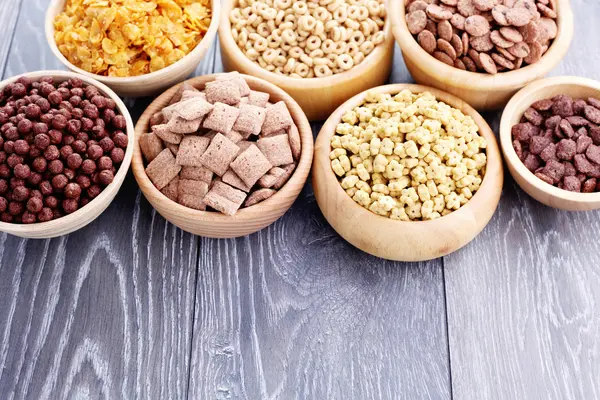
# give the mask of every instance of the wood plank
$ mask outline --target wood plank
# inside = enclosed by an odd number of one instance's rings
[[[157,214],[139,192],[133,176],[129,174],[113,204],[95,221],[84,229],[63,238],[35,241],[0,234],[0,390],[3,399],[122,398],[186,399],[195,289],[198,238],[174,227]],[[43,19],[48,0],[28,0],[28,13],[22,13],[9,58],[6,76],[28,71],[61,68],[46,45],[42,31],[30,26],[43,26]],[[135,120],[152,99],[125,100]],[[207,59],[202,67],[213,64],[213,59]]]
[[[508,177],[497,215],[478,238],[464,250],[444,259],[447,299],[452,379],[454,399],[600,399],[600,255],[596,232],[600,229],[600,212],[568,213],[545,207],[528,196]],[[600,3],[574,0],[572,6],[575,13],[576,31],[570,52],[552,75],[577,75],[600,79],[598,53],[589,50],[594,39],[600,35],[600,28],[594,20],[600,12]],[[500,113],[488,116],[497,132]]]
[[[3,76],[8,55],[20,10],[22,0],[17,0],[13,1],[9,0],[0,0],[0,38],[3,38],[0,42],[0,77]]]
[[[343,241],[325,221],[316,203],[309,183],[289,212],[272,226],[246,238],[227,240],[200,239],[200,245],[196,308],[189,392],[189,398],[207,399],[220,398],[251,399],[356,399],[379,398],[450,398],[450,392],[441,261],[416,264],[391,263],[366,255]],[[406,79],[399,72],[392,79]],[[313,124],[315,136],[321,124]],[[219,52],[215,69],[219,70]]]

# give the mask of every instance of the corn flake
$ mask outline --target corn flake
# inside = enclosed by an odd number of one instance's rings
[[[206,34],[211,21],[210,0],[157,0],[153,1],[127,0],[67,0],[63,12],[56,16],[54,23],[55,32],[54,36],[58,49],[71,63],[91,73],[119,77],[137,76],[160,70],[180,60],[194,48]]]

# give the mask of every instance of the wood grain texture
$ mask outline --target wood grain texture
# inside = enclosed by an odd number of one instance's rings
[[[413,398],[446,399],[450,397],[441,261],[413,264],[387,262],[361,252],[342,240],[325,221],[317,206],[310,183],[284,217],[269,227],[246,238],[219,240],[200,238],[196,308],[189,391],[189,399],[380,399]],[[396,70],[395,79],[408,80],[401,64]],[[215,72],[220,72],[220,55],[217,48]],[[320,124],[313,124],[314,135],[320,130]]]
[[[342,399],[449,398],[449,377],[446,353],[443,288],[440,260],[426,263],[406,264],[388,262],[366,255],[341,239],[326,222],[320,213],[310,188],[306,189],[285,217],[264,230],[245,238],[226,240],[201,239],[189,399]]]
[[[454,399],[600,399],[600,256],[597,233],[600,228],[600,212],[570,213],[545,207],[525,194],[511,179],[507,179],[499,210],[487,228],[470,246],[444,259],[448,312],[450,351]],[[589,50],[597,45],[600,30],[595,17],[600,14],[600,3],[587,0],[574,0],[570,3],[575,13],[576,31],[572,46],[565,59],[551,75],[580,75],[598,80],[600,75],[598,54]],[[500,116],[494,113],[489,117],[496,132]]]
[[[128,175],[116,199],[101,217],[82,230],[65,237],[49,240],[25,240],[4,234],[0,235],[0,391],[2,399],[57,399],[78,398],[133,399],[137,398],[184,399],[187,392],[197,258],[197,238],[181,231],[164,221],[140,195],[132,175]],[[5,76],[43,69],[55,69],[61,65],[52,56],[43,36],[42,25],[48,0],[27,0],[27,11],[20,14]],[[146,98],[136,102],[125,100],[135,120],[149,102]]]
[[[15,28],[22,0],[13,1],[11,0],[0,0],[0,77],[3,75]]]

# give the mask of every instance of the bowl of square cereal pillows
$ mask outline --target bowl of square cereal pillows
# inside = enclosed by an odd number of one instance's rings
[[[218,0],[186,0],[138,1],[134,0],[110,1],[52,0],[46,13],[45,32],[48,43],[55,56],[70,70],[100,81],[122,96],[138,97],[156,94],[185,79],[194,71],[212,44],[217,32],[221,5]]]
[[[312,163],[313,139],[310,124],[297,103],[281,89],[260,79],[235,73],[197,77],[171,88],[156,99],[141,116],[136,127],[136,143],[132,164],[134,175],[146,198],[162,216],[183,230],[206,237],[227,238],[248,235],[270,225],[288,210],[304,186]]]
[[[325,123],[316,141],[313,174],[313,186],[317,202],[326,219],[341,236],[357,248],[381,258],[402,261],[422,261],[444,256],[463,247],[478,235],[490,220],[498,205],[503,183],[503,171],[500,153],[494,134],[483,118],[468,104],[449,94],[429,87],[407,84],[393,84],[372,89],[355,96],[339,107]]]
[[[305,112],[309,120],[324,120],[344,101],[366,89],[384,84],[391,72],[394,41],[383,0],[332,1],[328,0],[295,1],[291,0],[223,0],[219,33],[223,63],[227,71],[236,71],[263,79],[280,87],[293,97]]]

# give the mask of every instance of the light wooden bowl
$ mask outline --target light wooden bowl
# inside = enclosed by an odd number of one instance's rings
[[[258,231],[279,219],[291,206],[298,196],[306,181],[312,164],[313,148],[313,138],[310,124],[299,105],[284,91],[270,83],[254,77],[243,75],[251,89],[270,93],[272,103],[284,100],[301,134],[302,152],[296,169],[286,184],[272,197],[251,207],[241,209],[233,216],[227,216],[218,212],[200,211],[185,207],[164,196],[152,183],[146,174],[138,139],[140,135],[149,131],[149,121],[152,115],[166,106],[180,86],[178,85],[168,90],[152,102],[141,116],[135,128],[136,143],[133,156],[132,167],[134,175],[145,197],[164,218],[185,231],[202,236],[216,238],[231,238],[244,236]],[[197,88],[202,90],[207,82],[213,81],[219,74],[191,78],[186,82]]]
[[[500,126],[500,138],[502,150],[510,173],[520,187],[533,198],[545,205],[559,209],[573,211],[582,211],[600,209],[600,193],[576,193],[560,189],[541,180],[525,167],[518,157],[512,145],[512,137],[511,130],[513,126],[519,122],[525,110],[535,101],[553,97],[559,94],[563,94],[578,98],[586,98],[591,97],[600,98],[600,82],[589,79],[576,77],[555,77],[539,80],[529,85],[516,94],[507,105],[502,115]]]
[[[221,6],[219,0],[211,0],[212,18],[209,28],[205,36],[201,41],[192,51],[179,61],[163,69],[144,75],[132,77],[111,77],[90,73],[74,65],[59,51],[54,38],[54,19],[64,8],[65,0],[52,0],[46,12],[45,25],[45,35],[51,50],[61,63],[71,70],[101,82],[108,86],[121,96],[132,97],[139,97],[153,95],[161,92],[191,75],[201,61],[212,44],[217,32]]]
[[[88,77],[66,71],[37,71],[10,78],[0,83],[0,90],[20,77],[25,75],[35,81],[44,76],[52,76],[57,83],[76,77],[82,80],[85,84],[95,86],[104,94],[114,100],[120,113],[126,118],[127,124],[126,133],[128,137],[128,143],[124,159],[115,176],[113,182],[104,189],[99,196],[83,207],[73,213],[52,221],[30,224],[17,224],[0,222],[0,231],[12,234],[20,237],[40,239],[57,237],[65,235],[84,227],[94,220],[109,206],[119,190],[127,174],[131,162],[134,145],[134,125],[126,106],[118,96],[109,88],[103,84]]]
[[[342,237],[356,247],[370,254],[387,259],[401,261],[420,261],[433,259],[444,256],[463,247],[476,237],[487,224],[496,210],[501,194],[503,182],[503,171],[500,153],[494,134],[484,119],[468,104],[450,94],[425,86],[406,84],[393,84],[372,89],[378,93],[397,93],[406,88],[414,93],[429,91],[438,99],[472,117],[480,128],[480,132],[488,142],[487,153],[488,161],[486,173],[480,188],[469,202],[458,210],[437,220],[408,222],[394,220],[374,214],[353,201],[341,187],[336,176],[331,168],[329,154],[331,150],[330,141],[344,112],[363,103],[366,93],[362,93],[350,99],[335,111],[325,124],[319,134],[315,146],[313,177],[313,187],[317,202],[326,219]]]
[[[546,75],[560,62],[567,52],[573,36],[573,16],[569,0],[557,0],[558,19],[557,17],[558,34],[554,41],[541,60],[534,64],[514,71],[499,73],[495,75],[465,71],[450,66],[436,59],[424,50],[420,46],[408,29],[405,18],[404,0],[389,0],[389,8],[388,12],[392,25],[393,34],[401,49],[407,68],[417,83],[429,85],[446,91],[459,97],[479,111],[501,109],[517,91],[529,83]]]
[[[267,71],[246,57],[232,37],[229,14],[237,0],[222,0],[222,5],[219,35],[222,59],[226,71],[236,71],[263,79],[276,85],[286,91],[296,100],[311,121],[320,120],[325,120],[336,108],[350,97],[370,88],[384,84],[390,75],[392,65],[394,41],[391,31],[391,25],[388,19],[384,28],[386,35],[385,41],[374,50],[363,62],[346,72],[327,77],[302,79],[283,76]]]

